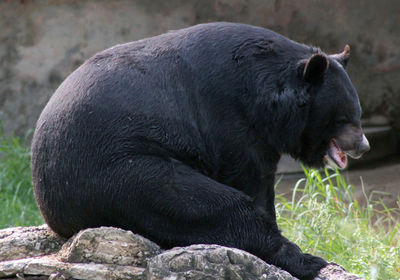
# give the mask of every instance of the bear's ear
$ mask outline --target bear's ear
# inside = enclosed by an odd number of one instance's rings
[[[314,54],[311,58],[305,61],[305,63],[303,73],[303,77],[305,81],[310,83],[314,83],[320,80],[324,75],[327,69],[328,69],[329,63],[328,59],[325,55],[321,54]]]
[[[350,47],[347,43],[346,45],[343,52],[339,54],[330,55],[330,57],[334,59],[340,63],[343,67],[344,68],[346,68],[350,55]]]

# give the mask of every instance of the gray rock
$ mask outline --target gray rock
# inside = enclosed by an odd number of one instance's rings
[[[18,274],[27,275],[45,275],[55,279],[143,279],[143,272],[147,263],[147,259],[161,253],[159,246],[144,238],[129,231],[107,227],[83,230],[68,240],[57,238],[45,225],[40,227],[18,228],[12,228],[0,231],[0,246],[3,251],[2,260],[8,260],[0,262],[0,277],[11,277]],[[33,258],[29,256],[42,256]]]
[[[194,245],[187,247],[175,248],[163,252],[159,246],[143,237],[121,229],[104,227],[83,230],[68,240],[57,237],[45,225],[40,227],[13,228],[0,230],[0,278],[15,279],[46,279],[55,280],[78,279],[145,279],[149,280],[162,279],[176,280],[185,279],[230,279],[234,280],[247,279],[293,280],[297,279],[286,272],[242,250],[215,245]],[[335,265],[330,265],[323,269],[316,280],[360,280],[357,276],[349,274],[342,267]]]
[[[58,251],[66,240],[59,237],[50,231],[46,224],[38,227],[17,227],[0,230],[0,261],[7,260],[12,260],[29,257],[40,256],[47,255]]]
[[[353,274],[348,273],[344,268],[338,265],[335,264],[331,264],[321,270],[318,276],[315,280],[361,280],[363,279]]]
[[[147,259],[161,253],[160,247],[154,243],[146,239],[139,235],[133,234],[132,232],[110,227],[101,227],[99,228],[82,230],[68,241],[62,248],[59,253],[60,259],[65,262],[76,263],[88,263],[92,262],[97,263],[123,265],[133,265],[141,267],[146,267],[147,263]]]
[[[132,266],[125,266],[105,264],[85,263],[69,263],[60,261],[54,254],[49,256],[46,256],[9,261],[0,262],[0,278],[5,277],[12,277],[18,274],[27,275],[48,276],[54,279],[100,279],[144,279],[143,273],[144,268]]]
[[[214,245],[193,245],[188,247],[176,248],[167,251],[151,259],[146,272],[149,279],[174,279],[178,280],[183,279],[229,279],[236,280],[245,279],[249,280],[256,279],[292,280],[297,279],[285,271],[266,263],[260,259],[242,250]]]

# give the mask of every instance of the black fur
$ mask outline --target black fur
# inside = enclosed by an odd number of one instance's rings
[[[266,29],[241,24],[211,23],[171,32],[151,38],[116,46],[95,55],[68,77],[57,90],[42,113],[38,121],[32,144],[32,164],[34,188],[38,204],[45,220],[56,233],[68,237],[84,228],[102,226],[116,226],[141,234],[166,248],[197,243],[219,244],[244,249],[288,271],[300,279],[313,279],[326,263],[323,259],[302,253],[299,248],[281,235],[275,220],[274,197],[274,174],[281,155],[286,152],[312,166],[322,166],[329,141],[340,129],[336,121],[344,116],[350,122],[359,124],[360,110],[357,96],[347,75],[341,65],[318,49],[297,43]],[[310,75],[306,80],[304,76],[309,58],[318,53],[329,62],[329,68],[317,67],[309,71]]]

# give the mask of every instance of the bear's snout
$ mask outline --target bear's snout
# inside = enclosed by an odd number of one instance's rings
[[[370,146],[368,141],[360,126],[350,125],[346,125],[341,131],[341,133],[335,138],[338,145],[342,150],[352,158],[357,159],[361,157],[362,155],[370,150]]]
[[[349,156],[355,159],[359,159],[362,155],[370,150],[370,147],[369,142],[366,137],[364,133],[362,133],[362,135],[357,137],[359,140],[361,137],[361,140],[355,141],[351,150],[345,151]]]
[[[368,140],[365,135],[364,133],[362,136],[362,139],[357,148],[356,151],[358,157],[361,157],[364,153],[369,151],[370,149],[369,141]]]

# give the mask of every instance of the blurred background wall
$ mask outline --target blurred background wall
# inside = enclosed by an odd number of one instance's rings
[[[96,0],[79,1],[66,0],[0,0],[0,119],[3,120],[6,132],[22,135],[28,130],[33,128],[41,111],[54,91],[63,80],[86,59],[99,51],[117,44],[135,40],[200,23],[214,21],[226,21],[241,22],[266,27],[301,42],[318,46],[328,53],[341,52],[347,42],[351,47],[351,60],[348,71],[358,91],[364,112],[364,116],[370,124],[390,124],[400,131],[400,1],[396,0],[338,0],[334,1],[316,0],[301,1],[287,0]]]

